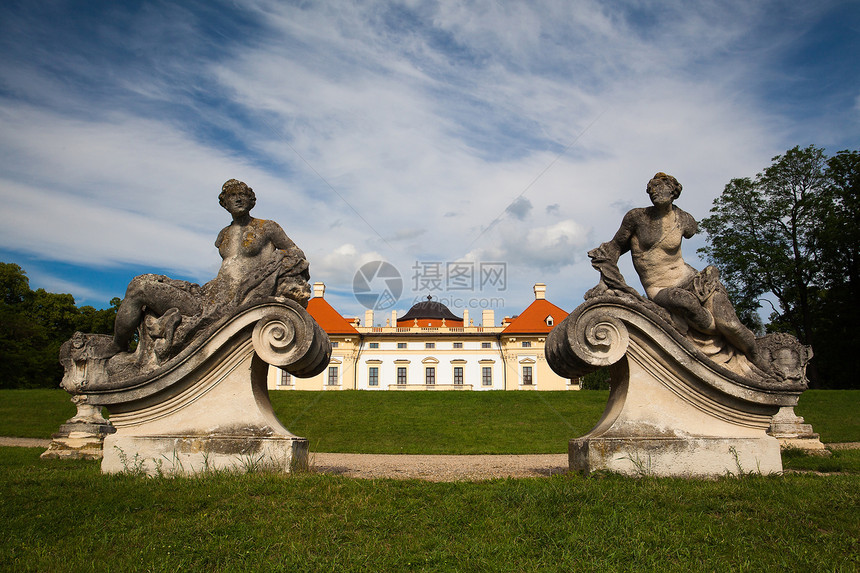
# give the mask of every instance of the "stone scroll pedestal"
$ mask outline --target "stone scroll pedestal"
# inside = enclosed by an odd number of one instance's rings
[[[108,410],[113,431],[103,437],[102,471],[106,473],[144,473],[150,475],[194,474],[222,470],[245,472],[261,470],[287,472],[308,467],[308,441],[289,432],[279,421],[272,410],[266,386],[266,375],[269,364],[277,365],[300,377],[314,376],[328,365],[331,349],[327,336],[301,306],[288,298],[244,308],[177,356],[146,375],[118,380],[109,376],[110,364],[103,370],[109,374],[96,385],[84,384],[78,399],[91,408]],[[75,365],[84,373],[93,362],[86,359],[86,352],[79,352],[82,357]]]
[[[738,375],[713,362],[682,336],[662,317],[646,305],[620,297],[606,296],[592,299],[580,306],[552,331],[547,339],[546,352],[549,364],[560,376],[581,376],[602,366],[610,367],[612,378],[610,398],[601,420],[589,433],[569,442],[569,463],[571,471],[590,472],[605,470],[628,475],[712,477],[753,472],[766,474],[782,472],[779,441],[767,433],[772,417],[781,408],[795,405],[803,388],[785,388],[764,379]]]
[[[226,356],[201,368],[194,383],[184,390],[158,400],[139,403],[132,409],[116,407],[110,419],[117,432],[105,437],[102,471],[108,473],[143,471],[148,474],[163,473],[197,473],[214,470],[256,471],[261,469],[286,472],[307,467],[308,441],[289,432],[275,416],[268,398],[265,380],[268,365],[256,356],[251,339],[229,350]]]

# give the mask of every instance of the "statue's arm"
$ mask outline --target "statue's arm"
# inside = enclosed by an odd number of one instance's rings
[[[226,232],[229,227],[224,227],[219,233],[216,239],[215,243],[215,247],[220,250],[221,244],[223,243],[224,237]]]
[[[273,221],[267,221],[266,223],[267,235],[275,248],[284,250],[296,254],[301,258],[306,258],[303,252],[287,235],[280,226],[280,225]]]
[[[679,222],[680,222],[683,237],[688,239],[698,233],[698,223],[693,216],[685,211],[678,209]]]
[[[618,267],[617,262],[620,256],[631,249],[631,241],[637,225],[637,221],[641,210],[633,210],[626,214],[619,229],[611,240],[588,252],[593,267],[601,274],[600,283],[586,294],[587,299],[601,294],[609,290],[624,292],[638,296],[638,292],[626,283]]]

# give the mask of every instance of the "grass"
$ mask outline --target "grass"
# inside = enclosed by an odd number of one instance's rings
[[[837,451],[828,459],[789,450],[783,454],[786,469],[842,472],[825,476],[810,473],[711,480],[631,479],[607,474],[556,476],[549,478],[449,483],[354,479],[305,473],[291,475],[214,473],[196,478],[143,478],[126,475],[101,475],[96,461],[39,460],[40,449],[0,448],[0,571],[240,571],[430,571],[763,570],[860,570],[860,450]],[[520,453],[563,452],[568,438],[583,434],[598,420],[608,397],[604,391],[572,393],[503,392],[475,393],[271,392],[277,414],[293,432],[310,437],[313,451],[440,453]],[[0,434],[46,438],[75,411],[64,392],[57,390],[0,391]],[[860,441],[857,415],[860,391],[814,391],[805,393],[797,410],[828,441]]]
[[[860,564],[860,477],[799,475],[710,480],[631,479],[608,475],[587,478],[577,475],[538,479],[450,483],[384,480],[361,480],[310,474],[287,476],[214,474],[195,479],[144,478],[99,474],[97,462],[41,461],[37,450],[0,447],[0,568],[11,571],[178,571],[460,571],[763,570],[858,570]]]
[[[70,400],[70,395],[61,389],[43,389],[11,390],[5,389],[0,391],[0,436],[7,436],[33,438],[48,438],[59,429],[60,425],[70,418],[75,415],[76,409]]]
[[[331,392],[290,392],[270,392],[276,413],[290,431],[309,438],[312,451],[353,453],[482,454],[566,453],[569,439],[585,434],[599,419],[608,399],[608,392],[369,392],[353,391]]]
[[[798,405],[795,409],[796,414],[805,418],[805,422],[811,424],[815,432],[819,433],[822,441],[826,443],[849,442],[860,442],[860,390],[808,390],[801,395]]]
[[[310,438],[312,451],[329,452],[460,454],[500,453],[566,453],[568,439],[583,435],[597,422],[607,402],[608,391],[553,392],[321,392],[271,391],[270,396],[277,415],[292,432]],[[47,438],[76,411],[63,390],[0,390],[0,436]],[[860,441],[860,390],[810,390],[802,395],[796,412],[812,424],[825,443]]]
[[[809,454],[801,449],[787,449],[782,452],[783,467],[787,470],[813,471],[826,473],[837,472],[860,474],[860,450],[834,450],[829,457]]]

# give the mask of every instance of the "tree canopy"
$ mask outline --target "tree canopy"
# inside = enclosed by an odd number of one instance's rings
[[[62,369],[58,361],[59,349],[62,343],[67,340],[77,331],[106,334],[112,333],[115,314],[120,301],[117,297],[111,301],[112,307],[107,309],[96,309],[91,306],[77,307],[72,294],[54,294],[41,289],[31,290],[25,271],[18,265],[0,262],[0,388],[57,387],[62,377]]]
[[[813,385],[832,387],[857,387],[860,362],[860,334],[856,333],[858,273],[858,257],[860,250],[860,151],[842,151],[828,158],[823,149],[810,146],[803,149],[795,147],[772,159],[772,164],[753,178],[731,179],[701,225],[707,234],[706,246],[699,250],[719,269],[740,317],[752,328],[761,327],[758,311],[763,301],[775,300],[767,330],[793,333],[801,342],[812,346],[815,355],[808,372]]]

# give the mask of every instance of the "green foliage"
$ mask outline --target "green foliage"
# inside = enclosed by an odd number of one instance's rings
[[[608,368],[604,367],[581,378],[581,388],[584,390],[610,390],[610,373]]]
[[[0,388],[57,387],[62,377],[62,369],[58,362],[58,355],[61,344],[72,336],[75,331],[109,334],[113,332],[113,323],[116,313],[116,305],[109,309],[99,310],[89,306],[78,308],[72,295],[49,293],[43,289],[31,290],[25,271],[19,265],[0,262]]]
[[[536,479],[449,483],[354,479],[321,475],[234,475],[216,472],[199,478],[142,478],[100,475],[98,463],[38,459],[39,450],[0,448],[0,548],[4,571],[438,571],[851,571],[860,568],[858,506],[860,499],[860,477],[799,475],[711,480],[638,479],[611,476],[588,478],[575,475]]]
[[[860,185],[860,152],[844,151],[828,159],[821,148],[810,146],[804,149],[796,147],[773,159],[773,163],[754,178],[732,179],[715,201],[708,217],[700,224],[707,233],[707,245],[700,250],[721,272],[723,281],[741,319],[754,330],[762,331],[758,311],[762,302],[774,296],[779,306],[773,308],[767,330],[794,333],[803,343],[812,345],[816,356],[807,371],[813,384],[825,387],[860,387],[860,336],[853,327],[858,317],[858,255],[860,251]]]

